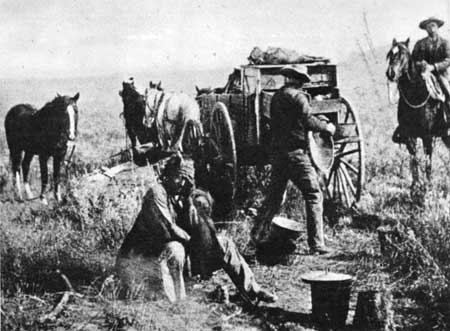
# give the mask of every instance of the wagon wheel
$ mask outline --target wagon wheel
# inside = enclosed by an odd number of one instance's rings
[[[214,106],[211,112],[210,118],[209,137],[215,148],[216,152],[214,158],[211,163],[211,193],[215,198],[217,203],[223,203],[226,209],[231,207],[236,192],[237,174],[237,158],[233,127],[226,105],[222,102],[218,102]]]
[[[364,172],[364,142],[362,137],[360,124],[356,114],[349,103],[345,98],[341,98],[342,105],[338,113],[338,118],[334,137],[335,149],[335,158],[327,180],[327,193],[329,198],[340,203],[347,208],[351,207],[360,200],[365,175]]]

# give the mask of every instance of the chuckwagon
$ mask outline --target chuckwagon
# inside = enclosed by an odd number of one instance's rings
[[[238,178],[237,174],[239,166],[265,165],[270,163],[270,102],[275,91],[285,84],[285,78],[279,72],[284,65],[257,65],[249,64],[235,68],[230,75],[224,88],[218,88],[201,93],[197,97],[201,112],[201,120],[206,134],[214,144],[230,172],[230,179],[234,194]],[[323,190],[326,196],[349,207],[360,199],[364,178],[364,143],[357,115],[347,100],[341,96],[337,83],[337,67],[326,60],[303,64],[312,80],[303,87],[309,95],[314,115],[323,115],[337,127],[334,137],[334,155],[331,160],[331,166],[324,176]]]

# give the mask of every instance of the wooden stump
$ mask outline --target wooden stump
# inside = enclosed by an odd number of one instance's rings
[[[380,244],[380,249],[383,256],[390,256],[396,252],[395,245],[401,242],[402,238],[401,234],[397,226],[381,226],[377,228],[379,242]]]
[[[393,319],[392,300],[392,296],[390,292],[384,289],[378,290],[369,290],[363,291],[358,294],[357,303],[353,324],[358,330],[382,330],[384,331],[393,330]]]

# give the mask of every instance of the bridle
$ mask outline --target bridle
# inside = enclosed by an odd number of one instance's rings
[[[150,126],[153,121],[156,117],[158,110],[160,107],[163,101],[165,95],[163,91],[157,91],[154,96],[153,100],[152,105],[149,104],[148,99],[148,89],[146,89],[145,94],[145,101],[146,109],[150,110],[149,111],[145,111],[145,113],[143,121],[144,125],[149,126]]]
[[[421,108],[427,104],[431,96],[431,95],[427,90],[427,96],[424,101],[418,104],[414,104],[409,101],[399,83],[399,79],[405,75],[410,83],[412,80],[410,73],[409,66],[408,64],[413,65],[411,62],[411,55],[408,49],[405,45],[399,43],[394,47],[398,47],[399,51],[398,52],[399,55],[403,54],[406,55],[400,64],[400,68],[401,68],[399,77],[396,81],[397,83],[397,87],[399,91],[400,95],[408,106],[413,109],[417,109]],[[396,53],[392,52],[393,47],[387,54],[387,58],[389,61],[389,66],[393,56],[396,56]],[[390,95],[389,86],[389,80],[388,83],[388,95]]]

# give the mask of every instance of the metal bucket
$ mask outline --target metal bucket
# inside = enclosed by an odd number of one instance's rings
[[[353,277],[349,275],[320,271],[319,271],[309,273],[302,276],[302,280],[311,285],[312,309],[312,317],[314,321],[320,324],[324,324],[335,327],[344,327],[346,323],[349,307],[349,303],[351,288]]]
[[[271,239],[279,239],[284,240],[295,239],[299,236],[301,231],[300,224],[293,220],[281,216],[277,216],[272,219]]]

